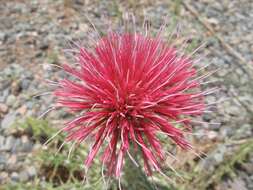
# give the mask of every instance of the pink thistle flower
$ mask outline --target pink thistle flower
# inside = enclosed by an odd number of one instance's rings
[[[64,130],[68,135],[66,140],[81,143],[91,136],[93,144],[89,153],[85,161],[85,165],[89,168],[100,149],[103,149],[101,158],[103,163],[107,166],[108,175],[113,175],[119,178],[124,162],[124,158],[129,155],[129,150],[132,145],[136,153],[138,148],[142,153],[144,168],[147,175],[151,175],[153,171],[161,171],[161,164],[165,159],[165,155],[162,143],[156,135],[162,134],[170,139],[174,143],[182,148],[187,150],[192,148],[190,143],[185,139],[185,131],[191,130],[190,124],[192,116],[197,116],[202,114],[205,108],[204,99],[205,92],[201,92],[199,78],[197,78],[197,72],[193,65],[194,61],[191,57],[180,53],[176,48],[164,41],[159,32],[156,37],[134,33],[122,33],[110,32],[105,36],[100,38],[97,42],[93,49],[88,49],[81,46],[76,57],[78,60],[78,66],[70,66],[66,63],[63,67],[66,72],[77,78],[76,80],[64,79],[59,82],[59,86],[54,92],[59,106],[65,108],[80,115],[68,123]]]

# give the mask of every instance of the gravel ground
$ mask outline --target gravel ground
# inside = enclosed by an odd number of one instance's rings
[[[52,98],[45,96],[33,98],[34,95],[48,90],[43,79],[57,80],[57,76],[62,75],[60,71],[46,65],[46,63],[58,64],[66,61],[66,57],[63,53],[63,49],[67,47],[67,40],[88,40],[86,35],[90,27],[83,13],[87,14],[97,27],[103,31],[106,27],[105,18],[110,18],[114,23],[118,23],[123,12],[132,11],[140,21],[146,16],[151,19],[154,28],[158,28],[161,23],[161,18],[168,14],[170,18],[177,18],[180,22],[184,33],[198,41],[207,40],[207,46],[201,53],[209,53],[202,64],[214,63],[208,69],[220,69],[210,78],[219,81],[214,85],[222,88],[217,94],[206,97],[208,103],[229,98],[229,100],[219,103],[213,113],[204,115],[203,120],[210,123],[202,126],[196,125],[196,132],[207,132],[207,136],[198,136],[197,141],[199,147],[205,144],[213,144],[213,148],[207,152],[208,156],[202,163],[202,168],[207,168],[211,172],[215,172],[216,166],[224,160],[234,149],[229,142],[240,142],[253,136],[252,119],[253,107],[247,106],[253,104],[253,88],[252,78],[246,74],[244,69],[240,65],[240,60],[224,47],[194,16],[186,7],[173,1],[155,1],[144,0],[139,3],[132,1],[122,1],[115,3],[117,1],[72,1],[64,0],[52,1],[48,0],[42,1],[25,1],[18,0],[10,2],[6,1],[0,3],[0,142],[0,184],[17,181],[24,182],[34,179],[38,173],[38,168],[29,161],[29,156],[41,146],[26,135],[16,135],[11,128],[16,121],[20,121],[29,116],[38,117],[52,104]],[[249,0],[237,0],[229,1],[208,0],[194,1],[184,1],[189,4],[198,12],[200,17],[214,29],[216,35],[220,37],[238,53],[243,57],[248,64],[252,64],[253,58],[253,3]],[[229,177],[209,188],[214,189],[248,190],[253,189],[253,154],[251,153],[240,167],[236,167],[234,178]],[[59,118],[65,117],[63,112],[53,112],[47,115],[47,119],[57,122]],[[211,83],[206,88],[212,87]]]
[[[214,43],[209,46],[210,52],[208,59],[210,59],[221,68],[217,75],[221,82],[226,97],[232,97],[231,101],[226,102],[218,105],[218,110],[220,117],[218,119],[222,124],[218,132],[219,135],[224,135],[222,139],[234,139],[236,140],[248,138],[252,138],[252,106],[247,106],[252,104],[252,88],[253,84],[251,83],[252,77],[248,76],[239,65],[240,60],[228,51],[219,43]],[[245,60],[248,65],[252,64],[253,56],[253,45],[252,41],[253,37],[253,15],[252,8],[253,4],[249,1],[217,1],[212,0],[208,1],[190,1],[201,16],[205,17],[207,22],[211,24],[216,34],[222,38],[224,42],[231,46],[235,52],[240,54]],[[217,189],[253,189],[253,171],[249,168],[253,168],[252,159],[252,153],[249,156],[248,162],[246,162],[247,167],[237,168],[235,179],[224,180],[224,182],[218,185]],[[229,151],[229,148],[224,152]]]

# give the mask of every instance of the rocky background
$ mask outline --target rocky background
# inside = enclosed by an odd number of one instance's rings
[[[65,145],[59,149],[64,137],[58,136],[48,148],[43,148],[43,143],[55,133],[69,115],[60,110],[51,112],[41,119],[37,119],[53,104],[53,98],[47,95],[35,96],[48,92],[49,88],[45,79],[55,81],[64,74],[56,67],[49,66],[48,63],[58,65],[71,59],[63,51],[70,46],[67,42],[81,40],[88,43],[87,35],[91,27],[85,15],[89,17],[99,30],[106,31],[107,19],[115,23],[120,23],[123,13],[132,11],[136,17],[137,25],[141,27],[142,21],[146,17],[151,20],[153,28],[158,29],[162,22],[162,18],[168,15],[170,26],[181,23],[182,40],[189,37],[189,51],[194,49],[205,40],[205,47],[197,53],[206,55],[200,66],[210,64],[202,74],[218,69],[208,80],[217,82],[210,84],[206,84],[203,88],[221,87],[217,93],[207,96],[207,103],[218,102],[216,107],[212,108],[213,113],[208,113],[198,120],[203,120],[202,124],[198,123],[194,124],[194,132],[199,134],[190,138],[201,158],[192,153],[185,153],[179,150],[176,153],[178,161],[168,160],[184,179],[180,179],[171,171],[166,172],[173,182],[167,180],[160,176],[154,176],[149,187],[142,178],[139,184],[133,185],[134,181],[123,180],[122,189],[141,189],[229,190],[253,190],[253,95],[253,4],[251,0],[160,0],[156,1],[146,0],[134,1],[100,0],[16,0],[8,1],[0,0],[0,189],[39,189],[106,189],[101,177],[100,166],[92,168],[90,183],[82,183],[82,160],[86,153],[84,149],[74,150],[71,157],[67,159],[70,145]],[[117,189],[117,183],[111,179],[107,189]]]

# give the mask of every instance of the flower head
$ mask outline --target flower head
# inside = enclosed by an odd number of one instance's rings
[[[121,33],[111,32],[99,39],[93,49],[89,49],[81,47],[78,54],[78,66],[64,65],[64,70],[77,78],[74,80],[66,79],[60,80],[60,86],[55,90],[54,94],[59,105],[79,114],[78,116],[68,123],[64,130],[68,133],[67,140],[80,143],[90,138],[93,144],[85,161],[85,166],[90,167],[94,158],[100,149],[102,153],[102,161],[107,167],[108,174],[119,177],[124,163],[124,158],[129,155],[130,146],[134,149],[136,153],[138,149],[142,154],[145,171],[149,176],[153,170],[160,171],[162,162],[165,158],[162,142],[158,139],[158,134],[165,136],[177,145],[184,149],[190,149],[191,145],[185,138],[184,132],[191,129],[190,126],[191,117],[202,114],[204,109],[203,94],[200,90],[200,83],[196,77],[196,70],[193,66],[193,60],[189,56],[181,54],[177,49],[163,40],[159,34],[155,37],[134,33]]]

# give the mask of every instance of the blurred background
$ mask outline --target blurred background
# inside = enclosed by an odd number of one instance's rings
[[[187,51],[191,52],[199,46],[202,42],[206,42],[205,47],[196,54],[206,55],[200,66],[212,64],[202,71],[202,75],[218,68],[219,70],[209,77],[209,81],[217,81],[213,84],[207,84],[204,88],[216,86],[220,87],[220,91],[207,97],[207,103],[218,102],[217,106],[209,113],[198,119],[204,122],[194,124],[194,131],[200,135],[189,137],[201,159],[191,152],[187,153],[179,150],[175,151],[178,161],[168,158],[166,162],[171,163],[184,180],[180,179],[174,172],[168,169],[164,172],[171,178],[172,182],[163,177],[156,175],[147,181],[146,177],[134,169],[126,172],[131,172],[122,181],[122,190],[148,190],[152,189],[171,190],[253,190],[253,84],[253,0],[155,0],[128,0],[124,1],[108,0],[0,0],[0,190],[22,190],[26,189],[45,190],[55,189],[59,190],[104,189],[105,185],[101,175],[101,166],[98,159],[91,170],[89,181],[82,184],[83,168],[83,160],[86,154],[86,149],[81,147],[73,151],[67,160],[71,146],[67,144],[60,149],[65,134],[57,136],[47,148],[43,148],[42,144],[62,127],[63,122],[72,116],[62,111],[52,111],[41,119],[37,118],[53,104],[52,96],[35,96],[50,91],[45,79],[55,81],[65,75],[56,67],[49,66],[48,63],[57,65],[69,61],[68,56],[62,51],[68,47],[67,40],[76,41],[80,39],[85,42],[90,43],[87,35],[91,27],[85,16],[86,14],[101,32],[106,31],[108,20],[117,25],[121,22],[123,13],[132,12],[136,16],[137,26],[141,27],[145,16],[152,22],[151,27],[156,31],[161,24],[163,17],[168,15],[169,27],[175,27],[177,22],[181,24],[182,41],[186,38],[190,38]],[[108,189],[118,189],[117,182],[111,179],[108,183]]]

